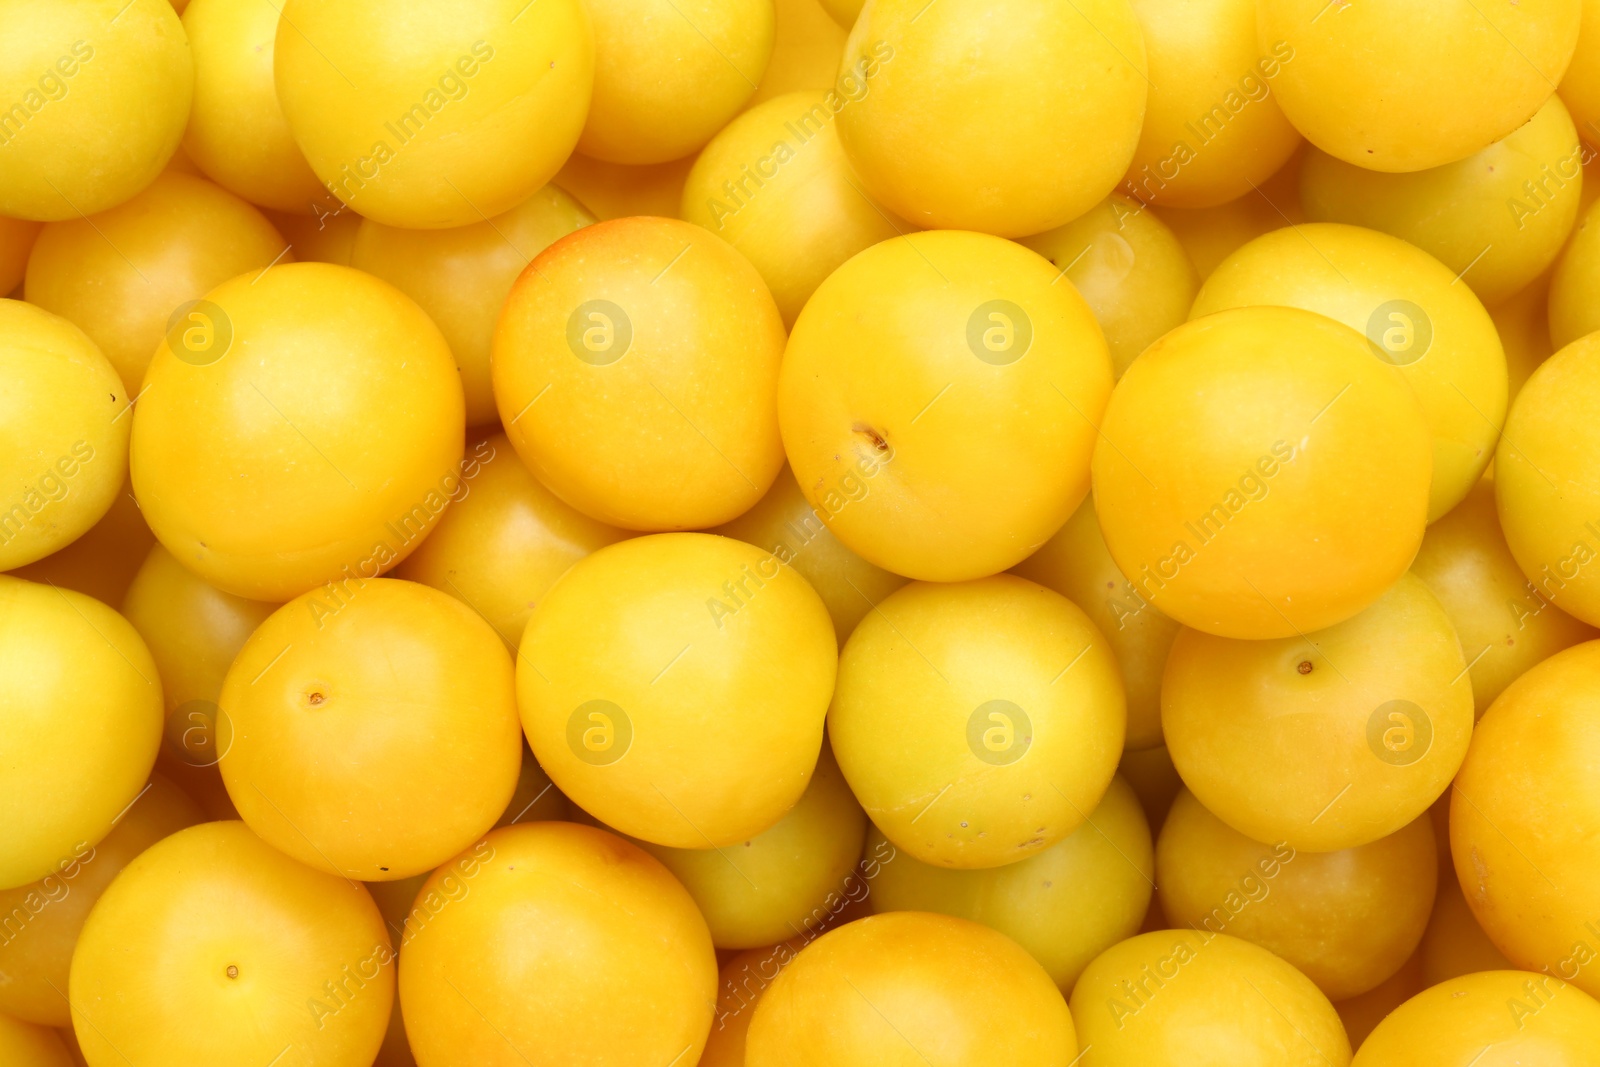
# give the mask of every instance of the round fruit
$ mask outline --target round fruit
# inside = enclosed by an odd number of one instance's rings
[[[1581,15],[1580,30],[1576,49],[1559,87],[1561,98],[1586,137],[1593,136],[1600,127],[1597,123],[1600,119],[1600,4],[1592,0],[1581,0]]]
[[[427,586],[391,579],[331,584],[290,601],[260,624],[233,661],[220,694],[221,715],[231,724],[232,744],[221,757],[220,770],[234,803],[249,826],[271,844],[313,868],[367,881],[400,879],[434,868],[489,829],[504,810],[517,783],[521,760],[512,665],[503,644],[485,621],[462,602]]]
[[[1402,1004],[1372,1031],[1353,1062],[1353,1067],[1449,1067],[1470,1062],[1476,1067],[1517,1067],[1535,1062],[1543,1067],[1581,1067],[1591,1061],[1600,1036],[1600,1004],[1584,992],[1546,974],[1534,975],[1510,969],[1472,974],[1433,986]]]
[[[5,389],[0,394],[0,513],[0,571],[36,561],[62,548],[92,528],[109,510],[126,474],[130,426],[128,397],[112,366],[85,333],[65,319],[21,301],[0,299],[0,356],[5,368]]]
[[[228,668],[251,634],[280,605],[241,598],[217,589],[182,566],[163,546],[154,545],[129,587],[121,611],[143,638],[160,673],[164,701],[165,732],[156,767],[183,787],[215,819],[239,818],[226,792],[217,765],[224,750],[233,743],[232,723],[219,715],[218,702]]]
[[[776,29],[773,0],[699,0],[685,12],[672,0],[587,0],[594,36],[593,94],[577,149],[595,159],[624,164],[652,164],[678,159],[697,150],[729,122],[756,90],[771,57]]]
[[[913,583],[893,594],[857,627],[843,650],[828,730],[839,763],[868,816],[896,845],[922,861],[941,867],[976,868],[1001,866],[1047,849],[1077,828],[1100,801],[1114,773],[1124,736],[1125,709],[1122,685],[1110,646],[1082,611],[1061,595],[1011,574],[957,584]]]
[[[596,62],[590,20],[581,0],[416,0],[398,13],[387,0],[285,0],[275,42],[274,73],[277,95],[294,139],[328,191],[364,216],[388,225],[422,229],[463,226],[499,215],[530,197],[554,175],[577,141],[589,103]]]
[[[1558,653],[1511,684],[1484,715],[1452,791],[1450,826],[1452,856],[1466,900],[1491,941],[1518,967],[1546,972],[1593,995],[1600,994],[1600,971],[1592,966],[1600,939],[1600,793],[1593,788],[1593,765],[1600,756],[1600,642],[1590,642]]]
[[[1373,602],[1406,571],[1422,539],[1428,502],[1431,445],[1422,410],[1400,371],[1375,357],[1368,342],[1346,326],[1301,309],[1260,306],[1227,310],[1188,322],[1152,345],[1122,377],[1106,410],[1092,461],[1095,503],[1107,547],[1140,596],[1171,618],[1207,633],[1258,640],[1309,632],[1346,620]]]
[[[531,612],[551,585],[573,564],[598,548],[625,538],[629,534],[588,517],[557,498],[521,463],[504,433],[496,433],[470,446],[463,462],[461,487],[440,522],[423,543],[395,569],[392,576],[422,583],[456,597],[482,614],[511,649],[517,648]]]
[[[746,1067],[909,1067],[931,1063],[1002,1063],[1019,1067],[1056,1067],[1069,1063],[1078,1052],[1072,1021],[1061,995],[1041,966],[1006,936],[967,920],[916,912],[872,916],[838,928],[807,946],[779,975],[757,1006],[747,1037]]]
[[[1534,117],[1504,138],[1462,160],[1411,174],[1384,174],[1349,164],[1311,148],[1306,154],[1301,177],[1302,197],[1308,216],[1317,221],[1349,223],[1393,234],[1432,254],[1486,303],[1500,303],[1541,275],[1558,256],[1579,214],[1583,186],[1582,165],[1588,153],[1559,97],[1551,96]]]
[[[819,594],[833,619],[837,640],[842,645],[859,622],[884,598],[909,580],[866,561],[843,545],[826,524],[824,516],[834,514],[868,491],[864,482],[853,476],[841,486],[841,491],[824,497],[820,511],[804,495],[787,465],[779,474],[767,494],[743,515],[712,531],[766,549],[781,562],[792,566]]]
[[[439,230],[402,229],[363,219],[351,252],[350,265],[385,280],[415,300],[440,329],[450,347],[462,379],[468,427],[489,424],[497,419],[490,369],[491,344],[498,316],[513,283],[534,257],[559,238],[596,220],[581,204],[555,186],[548,186],[501,215],[455,228]]]
[[[726,961],[719,972],[716,1018],[697,1067],[746,1067],[746,1038],[758,1003],[781,969],[796,958],[800,947],[795,941],[741,952]]]
[[[179,561],[224,591],[260,600],[286,600],[322,583],[370,580],[410,553],[458,490],[464,424],[461,385],[445,341],[420,308],[398,290],[357,270],[315,263],[296,263],[226,281],[185,313],[155,353],[133,421],[132,472],[134,487],[151,528]]]
[[[302,866],[261,841],[241,822],[216,822],[184,829],[145,851],[106,890],[85,923],[73,959],[69,986],[74,1030],[89,1064],[100,1067],[121,1063],[222,1064],[313,1063],[330,1067],[366,1067],[377,1053],[393,1002],[395,955],[378,909],[361,886]]]
[[[1550,338],[1554,345],[1563,347],[1600,329],[1600,314],[1596,313],[1597,297],[1600,293],[1600,217],[1592,205],[1583,214],[1550,280],[1548,311]]]
[[[1335,1003],[1368,992],[1397,972],[1418,946],[1428,922],[1438,876],[1437,853],[1430,819],[1422,815],[1387,837],[1354,848],[1320,853],[1298,851],[1286,844],[1260,844],[1226,825],[1186,790],[1178,795],[1164,823],[1156,849],[1156,876],[1163,914],[1173,926],[1227,933],[1266,948],[1304,973]]]
[[[1581,0],[1560,0],[1534,5],[1483,5],[1473,0],[1402,0],[1381,5],[1341,4],[1330,12],[1324,0],[1259,0],[1257,30],[1262,49],[1286,48],[1288,57],[1272,89],[1289,120],[1317,147],[1358,167],[1387,172],[1415,171],[1460,160],[1523,125],[1550,96],[1576,48]]]
[[[683,189],[680,216],[721,236],[752,261],[771,290],[786,325],[791,327],[804,304],[824,279],[849,258],[869,246],[897,235],[906,228],[865,195],[839,141],[835,117],[851,103],[849,97],[837,88],[790,93],[752,108],[725,126],[698,156]]]
[[[65,858],[67,862],[40,881],[0,892],[0,916],[4,916],[4,937],[0,937],[0,1012],[41,1025],[60,1027],[71,1026],[69,1006],[64,997],[73,951],[89,911],[120,871],[140,853],[168,835],[205,820],[200,808],[180,789],[157,773],[102,840]]]
[[[1174,764],[1199,801],[1228,825],[1259,842],[1286,842],[1296,850],[1331,851],[1355,847],[1391,835],[1420,815],[1445,790],[1465,756],[1473,722],[1470,682],[1460,643],[1441,604],[1420,580],[1407,574],[1358,616],[1325,630],[1291,638],[1247,642],[1186,630],[1178,635],[1169,654],[1162,692],[1164,734]]]
[[[182,149],[201,171],[226,190],[264,207],[300,214],[324,214],[342,207],[315,175],[293,138],[276,93],[273,69],[281,6],[248,0],[191,0],[183,11],[183,25],[193,53],[195,77],[193,104]]]
[[[79,593],[0,575],[0,720],[7,724],[0,736],[0,765],[8,769],[0,781],[0,890],[27,884],[64,869],[105,837],[146,783],[162,736],[161,688],[155,664],[140,637],[124,618],[103,604]]]
[[[428,880],[421,895],[439,897],[440,907],[407,941],[399,977],[406,1032],[419,1067],[445,1067],[465,1063],[489,1067],[525,1067],[533,1056],[543,1063],[608,1067],[695,1062],[706,1039],[716,998],[717,962],[705,924],[687,893],[661,864],[638,848],[604,831],[565,823],[547,822],[498,829]]]
[[[1148,81],[1141,28],[1127,0],[968,0],[930,5],[923,0],[878,0],[863,9],[846,44],[838,85],[853,97],[839,115],[838,135],[867,192],[896,214],[920,227],[982,231],[1008,237],[1043,232],[1081,215],[1113,189],[1132,160],[1145,110]]]
[[[1478,480],[1490,461],[1506,408],[1506,362],[1493,322],[1478,300],[1441,263],[1400,240],[1369,230],[1333,224],[1314,224],[1282,229],[1254,240],[1228,257],[1209,277],[1196,298],[1191,319],[1229,308],[1262,305],[1297,307],[1323,314],[1365,335],[1377,360],[1398,367],[1417,397],[1432,437],[1434,459],[1428,514],[1429,522],[1453,508]]]
[[[189,116],[194,77],[188,42],[175,11],[166,0],[65,0],[42,5],[28,0],[5,0],[0,5],[0,98],[9,109],[0,131],[0,147],[7,161],[0,178],[0,215],[39,220],[75,218],[104,211],[134,195],[159,174],[177,149]]]
[[[1508,417],[1496,456],[1495,488],[1499,518],[1508,547],[1533,588],[1531,594],[1592,625],[1600,625],[1600,570],[1590,565],[1600,553],[1600,487],[1592,475],[1600,461],[1600,427],[1591,416],[1600,400],[1600,337],[1590,335],[1563,348],[1538,368],[1520,393]]]
[[[1511,681],[1560,650],[1600,636],[1594,628],[1559,609],[1526,579],[1506,543],[1497,514],[1493,479],[1481,479],[1461,504],[1430,526],[1411,570],[1438,598],[1449,615],[1468,661],[1476,715],[1480,717]]]
[[[1013,572],[1056,591],[1084,610],[1107,640],[1118,660],[1127,700],[1127,732],[1125,747],[1135,751],[1161,745],[1160,687],[1167,654],[1181,626],[1154,609],[1125,578],[1106,548],[1091,498],[1087,498],[1066,524],[1034,554],[1013,568]]]
[[[558,241],[534,259],[512,287],[493,340],[492,370],[494,394],[505,430],[525,463],[559,498],[602,522],[637,530],[693,529],[728,521],[755,503],[770,485],[783,460],[774,395],[784,343],[783,323],[759,273],[726,242],[698,226],[670,218],[628,218],[587,227]]]
[[[1139,202],[1116,193],[1065,226],[1019,240],[1058,267],[1088,303],[1105,336],[1118,378],[1148,345],[1185,320],[1200,282],[1180,242],[1163,221]]]
[[[840,895],[862,852],[867,822],[830,753],[825,749],[804,795],[775,825],[743,842],[719,849],[683,849],[643,844],[684,885],[706,919],[714,944],[720,949],[742,949],[771,945],[812,925],[831,895]]]
[[[800,487],[844,544],[870,562],[902,575],[932,581],[957,581],[986,576],[1018,563],[1052,535],[1081,503],[1088,489],[1088,460],[1112,381],[1109,354],[1089,307],[1043,258],[1010,242],[974,233],[936,232],[888,240],[855,256],[824,281],[797,321],[785,354],[779,388],[779,414],[786,452]]]
[[[85,331],[117,370],[130,396],[137,396],[152,356],[184,307],[227,280],[248,272],[253,276],[288,257],[288,243],[259,211],[230,193],[202,179],[169,170],[128,201],[98,215],[47,224],[41,233],[29,262],[25,292],[29,302],[68,319]]]
[[[1123,188],[1147,203],[1190,208],[1213,207],[1248,193],[1279,170],[1302,141],[1299,133],[1282,113],[1271,86],[1295,53],[1286,42],[1271,42],[1258,49],[1255,0],[1131,0],[1142,27],[1148,61],[1150,86],[1146,115]]]
[[[1111,947],[1089,964],[1070,996],[1073,1019],[1086,1050],[1092,1050],[1085,1067],[1180,1067],[1208,1063],[1265,1067],[1345,1067],[1350,1061],[1350,1045],[1334,1007],[1309,979],[1269,951],[1228,935],[1196,930],[1163,930],[1139,935]]]
[[[823,603],[800,576],[763,551],[735,540],[706,534],[666,534],[626,540],[599,550],[573,566],[546,594],[527,623],[517,661],[517,700],[531,748],[556,785],[579,807],[628,835],[676,849],[737,845],[772,826],[801,798],[815,766],[838,663],[832,625]]]
[[[1137,931],[1150,903],[1155,872],[1149,828],[1131,786],[1114,778],[1098,806],[1077,829],[1048,849],[1014,863],[983,870],[951,870],[922,863],[908,853],[895,853],[876,827],[869,832],[869,853],[888,850],[868,899],[876,912],[919,911],[936,912],[982,923],[1009,936],[1030,953],[1063,991],[1070,991],[1086,964],[1101,952]]]

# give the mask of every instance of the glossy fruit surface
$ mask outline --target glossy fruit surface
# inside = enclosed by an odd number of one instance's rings
[[[1192,930],[1159,930],[1121,941],[1091,962],[1071,993],[1073,1020],[1086,1050],[1085,1067],[1177,1067],[1192,1064],[1229,1064],[1262,1067],[1343,1067],[1350,1062],[1350,1046],[1334,1008],[1310,980],[1269,951],[1228,935]]]
[[[1581,0],[1562,0],[1536,5],[1480,5],[1471,0],[1411,0],[1383,5],[1340,5],[1337,18],[1322,17],[1323,0],[1262,0],[1258,5],[1258,40],[1266,49],[1281,41],[1293,52],[1273,86],[1277,100],[1292,123],[1321,149],[1359,167],[1388,172],[1418,171],[1464,158],[1519,127],[1549,98],[1577,46]]]
[[[132,470],[134,487],[150,526],[176,558],[222,590],[259,600],[286,600],[322,583],[372,579],[409,553],[436,521],[459,486],[464,422],[460,381],[443,338],[419,307],[401,292],[359,271],[324,264],[297,263],[234,279],[209,292],[160,345],[145,380],[149,389],[133,420]]]
[[[216,822],[183,829],[138,856],[101,897],[81,933],[69,980],[74,1032],[91,1067],[144,1062],[186,1067],[222,1063],[269,1063],[365,1067],[378,1050],[393,1001],[395,952],[377,907],[362,886],[305,867],[265,844],[241,822]],[[193,1011],[208,1022],[193,1026]]]
[[[789,93],[750,109],[725,126],[699,154],[684,186],[679,216],[721,236],[753,262],[771,290],[786,324],[790,327],[809,297],[828,275],[857,252],[909,229],[861,192],[861,183],[838,141],[837,118],[850,100],[836,88]]]
[[[1444,1067],[1477,1058],[1477,1067],[1515,1067],[1534,1062],[1551,1067],[1578,1067],[1591,1061],[1600,1033],[1600,1004],[1586,993],[1548,975],[1504,970],[1471,974],[1431,987],[1404,1003],[1373,1031],[1353,1062],[1356,1067]]]
[[[1419,401],[1434,444],[1428,516],[1430,522],[1457,505],[1491,461],[1507,404],[1505,357],[1491,317],[1449,268],[1404,242],[1372,230],[1333,224],[1313,224],[1281,229],[1257,239],[1232,254],[1209,276],[1194,302],[1191,319],[1233,307],[1272,305],[1304,308],[1342,323],[1367,338],[1373,358],[1398,368]]]
[[[1432,465],[1424,415],[1400,370],[1375,358],[1367,341],[1350,328],[1305,310],[1248,306],[1192,320],[1152,345],[1124,375],[1110,399],[1094,452],[1093,477],[1097,514],[1111,554],[1140,595],[1165,614],[1199,630],[1235,638],[1266,639],[1307,632],[1345,620],[1376,600],[1407,569],[1423,535]]]
[[[838,681],[829,715],[829,735],[845,776],[871,819],[896,845],[926,863],[951,868],[993,868],[1044,851],[1077,828],[1095,807],[1112,779],[1124,732],[1125,715],[1122,685],[1110,646],[1084,613],[1061,595],[1011,574],[957,584],[913,583],[894,593],[857,627],[841,654]]]
[[[825,749],[804,795],[777,823],[746,841],[721,849],[680,849],[648,844],[642,846],[663,863],[688,890],[708,923],[713,941],[720,949],[744,949],[771,945],[809,927],[824,910],[831,896],[844,893],[846,880],[861,857],[867,822],[833,758]]]
[[[81,592],[109,605],[120,604],[125,592],[155,542],[154,536],[144,521],[128,480],[125,476],[123,482],[109,508],[97,523],[73,541],[47,556],[9,572],[12,576]]]
[[[99,843],[74,853],[69,862],[37,882],[0,892],[0,915],[6,916],[5,936],[0,938],[0,1010],[7,1015],[46,1026],[71,1027],[70,1012],[65,996],[70,962],[82,925],[102,893],[124,867],[147,848],[172,833],[205,820],[201,810],[182,790],[157,773]]]
[[[1161,745],[1160,686],[1168,651],[1181,626],[1152,607],[1122,574],[1105,545],[1091,498],[1086,500],[1062,528],[1035,553],[1012,569],[1014,573],[1055,590],[1084,610],[1109,643],[1118,661],[1127,701],[1127,730],[1125,748],[1134,751]]]
[[[803,311],[788,342],[779,384],[779,414],[786,453],[802,491],[826,515],[832,532],[858,555],[888,570],[925,581],[958,581],[992,574],[1024,559],[1063,524],[1087,493],[1088,460],[1113,374],[1107,348],[1089,307],[1042,257],[1009,242],[970,232],[937,232],[894,238],[857,255],[827,278]]]
[[[1286,844],[1261,844],[1228,827],[1185,790],[1179,794],[1164,824],[1156,850],[1156,868],[1163,913],[1173,926],[1228,933],[1266,948],[1304,973],[1335,1003],[1367,992],[1392,976],[1412,954],[1422,938],[1433,903],[1438,867],[1432,824],[1424,814],[1389,836],[1354,848],[1322,853],[1299,851]]]
[[[270,843],[312,868],[367,881],[399,879],[430,870],[468,846],[494,824],[511,798],[522,763],[511,658],[489,624],[462,602],[429,587],[393,578],[316,589],[280,607],[255,630],[231,664],[218,701],[233,735],[219,765],[230,796],[248,825]]]
[[[1459,637],[1468,663],[1476,713],[1479,718],[1512,681],[1558,651],[1599,636],[1594,628],[1556,607],[1521,571],[1502,534],[1496,509],[1493,479],[1482,479],[1457,508],[1430,525],[1411,572],[1424,581],[1444,606]]]
[[[1163,725],[1168,750],[1186,784],[1205,807],[1235,829],[1258,841],[1285,842],[1300,850],[1329,851],[1355,847],[1393,834],[1425,811],[1449,784],[1465,756],[1473,725],[1470,681],[1460,644],[1443,606],[1419,578],[1405,575],[1372,606],[1345,623],[1303,636],[1261,641],[1232,640],[1185,629],[1174,642],[1163,681]]]
[[[161,737],[161,686],[154,662],[136,631],[114,610],[80,593],[0,575],[0,713],[8,726],[0,737],[0,764],[10,768],[0,784],[0,889],[32,883],[71,864],[105,836],[146,783]]]
[[[628,835],[677,849],[733,846],[772,826],[803,794],[821,749],[825,715],[838,666],[832,624],[822,602],[801,577],[753,545],[707,534],[665,534],[626,540],[599,550],[573,566],[545,595],[526,626],[516,666],[519,709],[532,750],[560,789],[577,805]]]
[[[755,503],[770,485],[783,461],[773,394],[784,343],[782,320],[760,274],[732,246],[699,226],[664,218],[628,218],[586,227],[541,252],[514,285],[494,336],[492,362],[494,396],[507,434],[529,468],[564,501],[602,522],[637,530],[693,529],[728,521]]]
[[[1550,281],[1548,316],[1551,341],[1559,348],[1600,329],[1600,315],[1595,312],[1596,294],[1600,292],[1600,218],[1591,206],[1581,217]]]
[[[918,227],[975,230],[1010,237],[1050,230],[1085,212],[1114,188],[1133,155],[1145,109],[1148,81],[1141,28],[1127,0],[964,1],[925,9],[922,0],[879,0],[861,12],[846,44],[839,84],[853,100],[840,114],[839,137],[866,190],[893,212]],[[1005,53],[1007,63],[975,63],[968,56]],[[993,123],[997,115],[1006,116],[1003,136]]]
[[[791,565],[822,598],[833,620],[837,637],[841,646],[860,621],[886,596],[905,584],[909,580],[866,561],[842,544],[826,524],[825,516],[862,497],[868,490],[863,480],[853,479],[841,486],[841,493],[824,498],[823,508],[814,507],[799,488],[790,469],[784,467],[763,499],[735,520],[711,531],[741,540],[771,552],[780,561]]]
[[[589,0],[587,6],[595,42],[593,94],[577,149],[592,158],[623,164],[650,164],[679,159],[701,147],[736,114],[755,91],[773,51],[776,17],[772,0],[697,0],[685,10],[671,0]]]
[[[1484,715],[1452,792],[1450,827],[1452,855],[1466,901],[1493,943],[1517,966],[1546,972],[1592,994],[1600,991],[1600,972],[1591,965],[1596,955],[1595,909],[1600,908],[1599,800],[1583,783],[1600,749],[1600,729],[1596,725],[1597,682],[1600,678],[1600,642],[1591,642],[1558,653],[1511,684]]]
[[[1136,932],[1147,908],[1155,872],[1150,832],[1131,786],[1114,778],[1098,805],[1078,828],[1048,849],[1017,862],[982,870],[952,870],[923,863],[907,852],[896,851],[875,827],[869,831],[868,855],[886,854],[867,898],[876,912],[925,911],[946,914],[985,924],[1014,939],[1038,961],[1062,990],[1068,993],[1085,966],[1102,951]]]
[[[1551,96],[1529,120],[1503,138],[1459,161],[1409,174],[1383,174],[1341,161],[1314,149],[1308,151],[1301,170],[1301,195],[1308,217],[1320,222],[1339,222],[1369,227],[1398,236],[1438,258],[1486,303],[1500,302],[1531,282],[1553,262],[1571,232],[1582,202],[1583,164],[1587,156],[1572,119],[1558,97]]]
[[[45,225],[30,257],[25,291],[28,301],[74,322],[92,339],[117,370],[130,397],[139,395],[149,362],[186,304],[197,300],[222,283],[247,272],[254,276],[275,262],[293,260],[286,241],[260,212],[234,195],[203,179],[167,171],[134,197],[103,213]]]
[[[915,911],[873,916],[838,928],[809,945],[782,971],[758,1005],[747,1038],[746,1067],[904,1067],[942,1061],[968,1063],[986,1060],[1024,1067],[1052,1067],[1069,1062],[1078,1052],[1071,1018],[1062,997],[1041,967],[1010,939],[983,926],[960,919]]]
[[[1295,54],[1286,41],[1257,44],[1255,0],[1205,0],[1199,4],[1168,0],[1132,0],[1142,28],[1149,68],[1150,90],[1145,119],[1123,188],[1148,203],[1191,208],[1212,207],[1246,194],[1277,171],[1301,143],[1301,135],[1288,121],[1273,94],[1273,83]]]
[[[1600,486],[1592,476],[1600,457],[1600,429],[1589,415],[1600,400],[1600,337],[1588,336],[1563,348],[1541,365],[1518,395],[1498,448],[1494,474],[1497,509],[1507,545],[1538,596],[1591,625],[1600,625],[1600,571],[1589,565],[1600,551]]]
[[[467,1062],[488,1067],[524,1067],[532,1056],[549,1063],[617,1067],[697,1059],[711,1023],[716,996],[717,964],[705,924],[689,896],[660,863],[628,842],[598,829],[564,823],[538,823],[498,829],[431,877],[421,892],[442,902],[407,942],[400,971],[400,998],[411,1046],[420,1067],[442,1067]]]
[[[351,252],[350,265],[389,282],[416,301],[437,325],[450,347],[462,379],[468,427],[491,423],[497,418],[490,369],[491,344],[497,319],[514,282],[532,259],[556,240],[596,220],[581,204],[555,186],[546,186],[501,215],[454,228],[435,230],[402,229],[363,219]]]
[[[550,586],[573,564],[595,550],[630,536],[627,532],[596,521],[557,498],[521,463],[504,434],[496,433],[469,446],[463,463],[461,488],[435,530],[393,571],[394,576],[428,585],[457,598],[484,616],[510,648],[517,648],[531,612]]]
[[[328,213],[342,206],[322,184],[295,143],[276,94],[273,69],[281,6],[256,4],[248,0],[191,0],[183,10],[183,24],[196,66],[194,98],[182,150],[213,181],[237,195],[264,207],[304,215]]]
[[[0,569],[9,569],[38,560],[62,548],[94,526],[110,508],[126,473],[130,427],[128,396],[111,365],[84,332],[65,319],[19,300],[0,299],[0,357],[6,366],[6,388],[0,395],[0,492]]]
[[[1062,271],[1088,303],[1106,339],[1118,377],[1147,346],[1186,318],[1200,280],[1181,244],[1163,221],[1137,201],[1117,193],[1062,227],[1019,240]]]
[[[0,142],[8,163],[0,176],[0,215],[39,220],[67,219],[103,211],[131,197],[160,173],[177,148],[190,112],[194,75],[188,42],[176,13],[166,0],[69,0],[43,5],[24,0],[9,0],[0,9],[0,96],[9,109]]]
[[[184,567],[160,544],[152,547],[129,587],[120,609],[146,643],[160,673],[165,719],[163,740],[156,767],[184,788],[215,820],[239,817],[224,788],[217,765],[234,736],[232,722],[219,714],[218,702],[228,668],[251,634],[280,605],[238,597],[215,588]]]
[[[530,5],[523,0],[471,0],[449,4],[433,0],[408,6],[402,19],[383,0],[285,0],[273,58],[277,95],[295,141],[328,191],[363,215],[393,226],[432,228],[462,226],[501,214],[532,195],[552,177],[576,142],[587,110],[596,65],[590,16],[579,0],[556,0]]]

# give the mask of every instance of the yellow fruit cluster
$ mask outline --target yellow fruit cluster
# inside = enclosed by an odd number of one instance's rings
[[[0,0],[0,1067],[1591,1067],[1600,1062],[1600,275],[1600,0]]]

